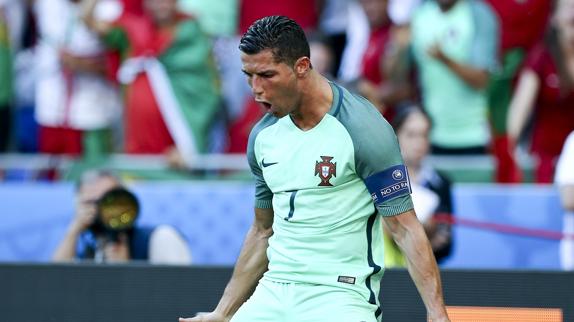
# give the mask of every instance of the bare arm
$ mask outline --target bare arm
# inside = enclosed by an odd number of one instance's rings
[[[462,64],[455,61],[443,53],[438,45],[434,45],[429,48],[429,54],[436,59],[440,61],[444,64],[467,84],[475,89],[479,90],[484,89],[487,87],[489,80],[489,74],[486,70],[473,67],[469,65]]]
[[[106,68],[105,62],[103,56],[87,57],[81,57],[75,56],[65,52],[60,52],[60,60],[63,66],[70,70],[74,72],[81,72],[95,74],[104,75]]]
[[[273,217],[273,209],[267,209],[255,208],[255,221],[246,236],[241,252],[237,261],[231,278],[218,305],[213,312],[193,318],[187,319],[180,319],[180,322],[218,322],[229,321],[234,314],[253,292],[258,282],[268,268],[268,261],[266,253],[269,238],[273,233],[272,227]]]
[[[525,69],[521,74],[510,105],[507,121],[507,127],[509,136],[513,143],[517,141],[533,111],[534,107],[534,103],[540,87],[540,81],[535,72],[529,69]]]
[[[449,321],[444,304],[440,275],[431,247],[424,230],[417,218],[414,209],[399,215],[390,217],[384,217],[384,226],[391,235],[405,256],[409,273],[414,282],[425,305],[428,313],[432,321]]]
[[[82,5],[82,17],[85,23],[91,30],[100,35],[105,35],[111,30],[112,26],[110,23],[96,20],[94,16],[95,8],[99,0],[83,0]]]
[[[63,239],[58,246],[55,251],[51,259],[56,262],[63,262],[70,261],[74,259],[76,254],[76,249],[75,249],[79,235],[83,231],[74,226],[70,226],[67,231]]]
[[[574,185],[566,185],[559,187],[560,198],[562,203],[562,205],[566,211],[574,211]]]

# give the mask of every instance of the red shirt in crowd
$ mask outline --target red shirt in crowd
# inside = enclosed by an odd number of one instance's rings
[[[391,24],[387,24],[371,31],[366,49],[362,59],[362,77],[376,85],[380,85],[384,82],[385,78],[382,72],[382,62],[383,56],[390,38]]]
[[[540,85],[533,115],[534,124],[532,136],[532,152],[540,157],[547,158],[549,163],[560,154],[562,147],[567,136],[574,128],[574,88],[564,94],[560,89],[561,81],[559,77],[554,59],[544,44],[540,43],[533,47],[528,56],[525,64],[525,68],[531,69],[537,74],[540,81]],[[544,182],[551,182],[552,178],[552,171],[549,172],[539,181]]]
[[[528,48],[535,44],[541,37],[545,29],[548,19],[551,7],[551,1],[547,0],[487,0],[489,3],[498,14],[502,32],[501,47],[503,52],[509,49],[517,47],[524,48]]]
[[[257,20],[266,16],[277,15],[281,15],[286,16],[294,20],[305,30],[312,30],[316,28],[318,17],[318,9],[315,1],[305,0],[242,0],[240,5],[239,18],[239,30],[240,34],[244,34],[252,23]]]

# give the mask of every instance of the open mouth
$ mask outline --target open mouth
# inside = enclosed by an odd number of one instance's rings
[[[258,103],[266,109],[264,110],[268,110],[267,111],[271,109],[272,105],[271,104],[267,102],[259,101]]]

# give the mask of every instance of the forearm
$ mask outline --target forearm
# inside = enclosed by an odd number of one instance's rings
[[[539,89],[539,80],[534,71],[527,69],[521,73],[518,84],[513,95],[509,108],[507,120],[507,130],[510,137],[513,141],[517,141],[525,127],[534,110],[534,105]]]
[[[64,64],[64,65],[74,72],[86,73],[100,75],[105,75],[105,60],[101,57],[74,57],[68,54]]]
[[[266,252],[268,244],[268,239],[271,234],[268,230],[261,230],[254,226],[250,230],[247,235],[232,276],[216,309],[219,312],[224,316],[230,318],[248,298],[252,293],[259,280],[267,269],[268,263]]]
[[[444,56],[441,60],[445,65],[468,85],[477,90],[481,90],[486,88],[488,84],[489,80],[489,76],[488,72],[482,69],[478,69],[470,66],[461,64],[455,61],[448,57]]]
[[[400,215],[384,218],[384,224],[386,229],[392,236],[406,258],[409,273],[417,288],[426,307],[432,321],[449,321],[444,304],[440,277],[437,265],[429,242],[423,227],[418,220],[413,209]]]
[[[398,245],[405,256],[407,263],[408,270],[421,296],[431,318],[445,316],[444,306],[440,275],[433,253],[432,249],[423,229],[419,224],[418,226],[410,227],[405,232],[395,239]]]
[[[52,257],[52,260],[58,262],[70,261],[74,259],[76,255],[76,246],[78,238],[81,232],[78,227],[72,226],[68,228],[68,229],[62,241],[58,246]]]

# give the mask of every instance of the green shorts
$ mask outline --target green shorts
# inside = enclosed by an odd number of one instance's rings
[[[244,303],[233,317],[231,322],[348,322],[381,322],[381,315],[376,316],[378,307],[370,303],[358,293],[351,290],[329,286],[299,283],[282,283],[262,279],[251,297]]]

